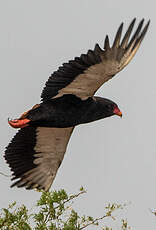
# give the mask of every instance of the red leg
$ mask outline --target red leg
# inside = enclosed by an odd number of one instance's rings
[[[28,126],[30,124],[27,124],[31,121],[30,120],[25,118],[26,119],[21,119],[9,120],[8,118],[8,122],[11,127],[16,128],[23,128]]]

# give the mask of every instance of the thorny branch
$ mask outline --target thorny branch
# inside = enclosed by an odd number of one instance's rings
[[[91,225],[93,225],[97,223],[98,221],[102,220],[107,217],[109,216],[107,215],[105,215],[99,218],[97,218],[89,223],[86,224],[82,227],[79,229],[81,230]]]
[[[84,190],[80,191],[78,194],[72,195],[68,198],[70,199],[65,200],[61,205],[63,205],[68,202],[74,199],[75,198],[76,198],[81,195],[87,192]],[[59,205],[55,207],[55,209],[59,208],[60,205]]]
[[[76,198],[85,193],[87,192],[84,190],[83,190],[81,191],[77,194],[72,195],[61,204],[61,205],[65,205],[63,204],[67,203],[75,198]],[[49,210],[45,218],[45,223],[47,223],[49,221],[50,211],[51,210]],[[55,210],[59,208],[60,206],[60,204],[54,208]]]

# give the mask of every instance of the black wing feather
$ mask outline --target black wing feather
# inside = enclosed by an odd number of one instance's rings
[[[102,61],[100,55],[101,51],[102,51],[98,45],[96,45],[94,51],[90,50],[89,50],[87,54],[83,54],[79,57],[75,57],[75,59],[74,60],[70,60],[68,63],[64,63],[61,67],[59,67],[58,71],[56,71],[51,75],[46,83],[45,87],[42,92],[41,97],[43,101],[50,99],[55,96],[57,95],[59,90],[66,87],[69,84],[80,74],[81,74],[91,66],[99,63]]]
[[[94,50],[88,50],[87,54],[83,54],[79,57],[76,57],[75,59],[63,64],[59,69],[50,76],[42,92],[41,97],[43,101],[63,96],[65,94],[73,94],[80,98],[84,100],[88,98],[93,96],[100,86],[110,79],[117,73],[123,69],[131,60],[134,56],[138,49],[146,33],[149,26],[149,21],[143,29],[144,19],[141,20],[134,34],[132,33],[136,19],[134,18],[130,24],[125,34],[121,40],[121,36],[122,38],[123,22],[118,29],[112,47],[110,44],[108,35],[106,36],[104,44],[104,50],[100,48],[98,44],[96,44]]]
[[[11,169],[12,172],[13,170],[13,179],[17,179],[18,178],[26,172],[36,167],[36,166],[33,162],[35,158],[34,156],[35,152],[34,149],[36,141],[36,128],[32,127],[27,127],[19,130],[10,143],[6,149],[5,154],[5,156],[4,156]]]

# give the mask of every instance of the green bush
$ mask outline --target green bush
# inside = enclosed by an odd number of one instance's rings
[[[119,209],[123,209],[124,205],[112,204],[108,204],[104,209],[104,215],[98,218],[94,218],[90,216],[80,215],[72,208],[73,202],[75,199],[86,192],[82,187],[78,194],[72,195],[68,195],[65,190],[62,190],[50,192],[45,192],[43,191],[40,198],[37,202],[34,212],[27,209],[25,205],[18,207],[15,201],[12,205],[9,205],[8,209],[2,208],[0,215],[0,229],[3,230],[33,230],[31,229],[38,230],[81,230],[86,228],[89,226],[94,226],[98,227],[100,221],[104,222],[106,218],[110,218],[115,222],[115,217],[111,215],[115,211]],[[126,220],[121,220],[121,229],[125,230],[129,229],[128,225]],[[108,226],[101,229],[107,230],[112,230]]]

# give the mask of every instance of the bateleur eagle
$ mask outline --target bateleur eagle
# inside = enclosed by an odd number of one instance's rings
[[[67,146],[69,140],[75,126],[81,124],[90,122],[114,115],[123,115],[116,104],[109,99],[93,96],[99,87],[119,72],[131,61],[138,49],[148,29],[150,21],[143,27],[144,21],[142,19],[133,33],[132,33],[136,19],[133,19],[121,40],[123,22],[117,31],[112,47],[110,44],[108,36],[106,36],[103,50],[96,43],[94,50],[89,50],[87,54],[83,54],[79,57],[75,57],[75,59],[63,64],[60,68],[51,75],[46,83],[41,95],[41,103],[36,105],[31,109],[20,116],[20,118],[8,121],[11,126],[15,128],[21,128],[16,134],[6,149],[5,154],[5,158],[10,167],[13,172],[13,176],[12,180],[16,180],[12,186],[23,187],[30,189],[36,188],[39,189],[49,190],[63,159]]]

